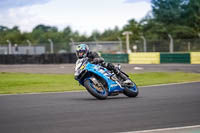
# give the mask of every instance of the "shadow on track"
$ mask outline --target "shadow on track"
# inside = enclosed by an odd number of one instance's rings
[[[97,98],[90,96],[92,97],[86,97],[88,98],[83,97],[79,98],[72,98],[72,100],[81,101],[104,101],[117,100],[126,100],[133,99],[131,100],[141,98],[140,96],[133,98],[127,97],[122,95],[120,96],[111,96],[104,100],[95,99]]]

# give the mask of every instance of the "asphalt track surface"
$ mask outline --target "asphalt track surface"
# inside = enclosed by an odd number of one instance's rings
[[[159,86],[141,87],[139,96],[136,98],[128,98],[124,95],[120,95],[115,97],[111,97],[106,100],[97,100],[88,93],[86,92],[74,92],[56,93],[36,94],[14,95],[10,95],[0,96],[0,132],[3,133],[105,133],[120,132],[135,131],[155,129],[176,127],[200,125],[200,82],[195,83],[191,83],[168,85]]]
[[[121,64],[122,68],[123,71],[127,73],[134,73],[153,72],[185,72],[200,73],[200,64],[147,64],[143,65],[137,64]],[[58,74],[73,74],[74,72],[75,64],[45,64],[40,65],[34,64],[28,64],[26,65],[0,65],[0,72],[14,72],[33,73],[39,73]]]

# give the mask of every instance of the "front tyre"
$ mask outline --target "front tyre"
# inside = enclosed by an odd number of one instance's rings
[[[92,95],[98,99],[103,100],[107,98],[108,94],[108,93],[105,88],[105,86],[104,88],[102,84],[101,87],[98,86],[94,84],[92,80],[91,79],[87,79],[86,81],[85,79],[84,85],[88,92]]]
[[[139,90],[136,84],[132,81],[133,85],[129,86],[127,86],[124,88],[124,92],[123,92],[126,96],[131,97],[137,97],[139,92]]]

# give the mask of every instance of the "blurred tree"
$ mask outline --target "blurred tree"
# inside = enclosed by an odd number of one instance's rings
[[[23,36],[20,31],[18,26],[14,26],[13,28],[6,30],[4,36],[3,35],[4,41],[9,40],[14,44],[15,43],[19,44],[22,43],[23,37]]]
[[[169,39],[168,34],[172,35],[174,39],[182,39],[195,38],[200,32],[200,0],[151,0],[152,8],[152,12],[149,12],[139,23],[134,19],[129,20],[120,30],[117,26],[114,28],[105,29],[102,33],[95,29],[90,36],[84,35],[86,34],[81,34],[77,31],[73,31],[70,26],[65,27],[61,32],[54,26],[49,26],[40,24],[33,28],[32,32],[21,32],[18,26],[15,26],[11,28],[4,26],[0,26],[0,44],[7,44],[6,40],[10,40],[13,44],[15,43],[19,44],[27,45],[27,40],[29,40],[34,44],[46,44],[47,47],[49,47],[49,43],[48,39],[50,39],[54,42],[54,46],[57,50],[61,49],[70,50],[70,44],[72,38],[75,42],[100,41],[117,41],[119,36],[124,42],[126,37],[121,34],[125,31],[130,31],[134,34],[130,36],[131,45],[137,40],[141,40],[141,36],[143,35],[149,40],[154,40]]]
[[[118,40],[118,37],[120,37],[121,32],[117,26],[116,25],[114,29],[106,29],[101,35],[100,40],[105,41],[114,41]]]
[[[9,30],[9,28],[5,26],[0,26],[0,44],[5,44],[6,43],[5,36],[8,32]]]
[[[8,27],[4,26],[0,26],[0,32],[8,31],[10,29]]]
[[[184,20],[184,23],[188,26],[192,28],[193,28],[193,29],[196,33],[196,34],[200,33],[200,0],[189,0],[189,2],[187,6],[186,7],[185,6],[186,10],[183,16]]]
[[[98,41],[100,39],[101,33],[97,30],[93,30],[93,31],[90,37],[89,38],[90,41]]]
[[[64,27],[63,34],[67,36],[71,36],[72,35],[72,31],[71,27],[67,26],[65,29]]]
[[[166,24],[166,25],[171,24],[179,24],[181,21],[181,16],[184,10],[185,5],[186,5],[188,0],[154,0],[150,1],[152,2],[152,11],[153,15],[157,22],[160,22]]]
[[[54,26],[46,26],[41,24],[37,26],[33,29],[33,33],[35,31],[41,30],[40,31],[44,32],[48,32],[53,31],[51,32],[56,32],[59,30]]]
[[[152,16],[148,16],[144,19],[141,21],[142,25],[142,29],[143,33],[147,35],[149,38],[160,39],[168,38],[167,34],[173,34],[171,35],[175,38],[190,38],[194,37],[195,32],[187,23],[188,19],[187,21],[184,21],[184,20],[189,17],[186,15],[186,11],[188,7],[189,0],[152,0]]]
[[[128,24],[127,24],[123,27],[122,32],[126,31],[130,31],[134,34],[131,36],[131,40],[135,40],[140,38],[141,31],[141,27],[140,23],[139,23],[134,19],[132,19],[128,21]]]
[[[166,37],[167,37],[167,30],[165,26],[164,25],[164,24],[157,22],[153,19],[145,19],[147,20],[143,20],[141,23],[142,26],[141,27],[142,34],[148,39],[154,40],[155,39],[162,39]]]

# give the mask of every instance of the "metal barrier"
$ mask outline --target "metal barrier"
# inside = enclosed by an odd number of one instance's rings
[[[65,54],[50,54],[34,55],[0,55],[0,64],[52,64],[69,63],[75,63],[77,59],[75,53],[69,53]]]
[[[184,63],[189,64],[190,62],[190,53],[160,53],[160,63]]]
[[[101,55],[104,59],[106,62],[115,63],[120,63],[139,64],[151,64],[170,63],[183,63],[190,64],[188,63],[195,64],[200,64],[200,52],[182,53],[164,53],[154,52],[142,53],[137,52],[139,53],[123,54],[103,54]],[[52,64],[71,63],[75,63],[77,59],[76,54],[74,53],[67,53],[65,54],[52,54],[32,55],[0,55],[0,64]]]
[[[190,57],[191,61],[191,64],[200,64],[200,52],[192,52],[190,53],[191,55],[191,59]]]
[[[116,63],[128,63],[129,62],[128,59],[128,54],[101,54],[101,57],[103,57],[105,61],[105,62]]]
[[[133,53],[129,54],[129,64],[160,64],[160,53],[156,52],[150,52],[148,53]]]

